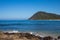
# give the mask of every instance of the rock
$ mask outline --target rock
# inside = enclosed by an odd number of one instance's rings
[[[54,38],[50,36],[42,37],[38,36],[28,33],[0,33],[0,40],[60,40],[60,36],[58,36],[58,39]]]
[[[60,39],[60,36],[58,36],[58,39]]]
[[[48,37],[44,37],[43,40],[53,40],[53,37],[49,36]]]
[[[56,37],[55,40],[57,40]]]
[[[59,35],[57,39],[60,40],[60,36]]]
[[[0,33],[0,40],[40,40],[42,38],[40,36],[36,36],[29,33]]]

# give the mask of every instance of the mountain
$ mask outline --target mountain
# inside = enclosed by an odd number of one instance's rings
[[[30,16],[29,20],[41,20],[39,19],[43,20],[47,20],[48,18],[48,20],[53,19],[60,19],[60,15],[55,14],[51,13],[43,12],[44,11],[40,11],[36,13],[31,17]]]

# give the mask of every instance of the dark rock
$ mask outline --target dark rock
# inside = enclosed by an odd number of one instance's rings
[[[58,39],[60,39],[60,36],[58,36]]]
[[[55,40],[57,40],[56,37]]]
[[[44,37],[43,40],[53,40],[53,37],[49,36],[48,37]]]

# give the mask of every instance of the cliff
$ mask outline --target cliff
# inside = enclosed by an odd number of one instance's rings
[[[47,20],[52,19],[60,19],[60,15],[55,14],[51,13],[43,12],[44,11],[40,11],[36,13],[31,17],[30,16],[29,20],[41,20],[39,19],[44,20],[49,19]]]

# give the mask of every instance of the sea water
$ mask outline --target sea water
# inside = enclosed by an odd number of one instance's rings
[[[51,33],[60,34],[60,20],[0,20],[0,31],[7,31],[12,30],[16,30],[24,32],[28,32],[26,31],[30,32],[28,31],[33,32],[43,32],[47,33],[47,32]]]

